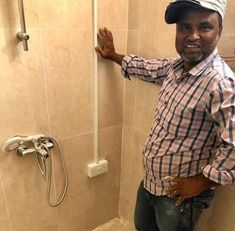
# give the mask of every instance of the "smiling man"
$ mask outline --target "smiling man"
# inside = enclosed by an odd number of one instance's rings
[[[96,51],[104,58],[111,60],[122,66],[122,73],[126,78],[135,77],[154,83],[162,85],[152,127],[143,151],[143,160],[145,171],[145,176],[138,189],[135,212],[135,221],[136,231],[192,231],[203,209],[208,208],[214,195],[214,188],[220,185],[232,184],[235,179],[235,75],[219,55],[216,47],[222,32],[222,27],[226,4],[226,0],[179,0],[169,4],[165,13],[165,21],[169,24],[176,23],[176,32],[175,47],[180,57],[173,59],[147,59],[133,55],[125,56],[116,52],[114,47],[112,33],[106,28],[99,30],[99,37],[103,45],[102,47],[96,47]]]
[[[195,6],[190,3],[189,4],[184,1],[179,1],[171,5],[176,5],[168,7],[170,12],[171,7],[181,7],[181,10],[184,10],[184,12],[178,12],[179,17],[176,22],[177,26],[176,37],[176,49],[179,54],[184,60],[184,70],[188,71],[196,65],[208,57],[215,49],[222,32],[222,20],[221,16],[217,12],[199,7],[197,3]],[[169,22],[172,22],[169,15],[169,11],[166,16],[166,20],[169,20]]]

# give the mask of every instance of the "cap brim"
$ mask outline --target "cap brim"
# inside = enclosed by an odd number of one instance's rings
[[[175,23],[179,20],[178,19],[182,13],[184,11],[188,8],[193,6],[198,5],[200,6],[200,3],[198,3],[192,0],[192,1],[189,0],[185,1],[181,0],[183,1],[178,1],[170,3],[167,8],[165,14],[165,19],[166,23],[171,24]]]

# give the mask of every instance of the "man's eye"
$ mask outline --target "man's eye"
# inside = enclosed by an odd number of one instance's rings
[[[180,25],[179,28],[181,31],[187,31],[189,28],[185,25]]]
[[[201,30],[208,31],[214,28],[213,27],[212,25],[204,24],[206,25],[202,25],[198,28]]]

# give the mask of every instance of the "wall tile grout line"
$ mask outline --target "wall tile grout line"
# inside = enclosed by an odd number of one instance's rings
[[[12,223],[9,210],[6,196],[5,189],[4,191],[3,179],[1,171],[0,172],[0,177],[1,185],[3,192],[4,199],[5,205],[7,212],[8,219],[10,228],[11,231],[13,231],[12,224]]]

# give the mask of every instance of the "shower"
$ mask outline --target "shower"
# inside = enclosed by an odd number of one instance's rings
[[[2,148],[2,152],[9,152],[16,151],[17,156],[23,157],[29,154],[35,154],[37,164],[41,174],[45,181],[47,181],[47,196],[48,202],[51,207],[55,207],[59,205],[64,199],[67,191],[68,185],[68,178],[63,154],[61,149],[58,143],[54,138],[48,137],[42,134],[36,134],[38,135],[22,136],[15,136],[8,139],[3,143]],[[53,147],[57,147],[59,151],[65,180],[64,187],[63,191],[58,201],[53,203],[51,199],[51,191],[52,169],[52,161],[51,150]]]
[[[18,0],[18,5],[20,21],[21,27],[21,31],[17,33],[17,38],[24,43],[23,44],[24,51],[28,51],[28,42],[27,42],[29,39],[30,38],[26,31],[26,25],[25,20],[24,7],[23,0]]]

